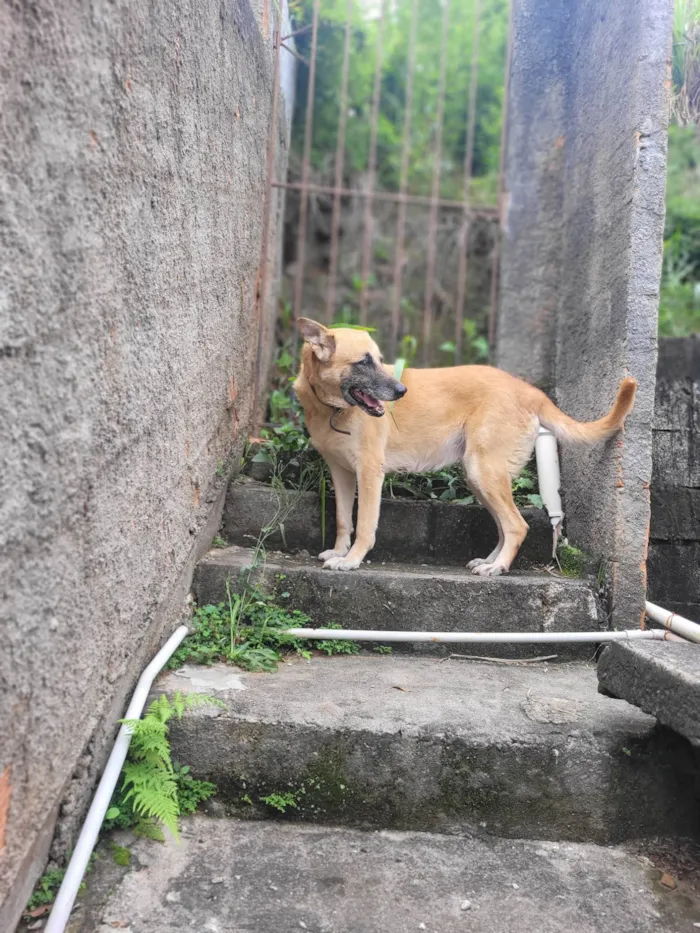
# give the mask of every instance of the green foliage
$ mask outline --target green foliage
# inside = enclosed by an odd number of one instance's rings
[[[191,775],[191,768],[174,762],[173,766],[176,788],[178,807],[180,814],[190,815],[195,812],[199,804],[211,798],[216,792],[216,785],[211,782],[197,779]]]
[[[270,424],[261,430],[259,440],[254,449],[246,451],[245,464],[266,464],[269,468],[269,482],[275,486],[302,491],[320,488],[324,476],[330,484],[330,478],[323,460],[311,446],[305,427],[302,407],[292,392],[292,384],[295,378],[293,358],[285,348],[278,350],[273,387],[269,399]],[[280,516],[275,516],[275,523],[284,535],[283,523]]]
[[[586,553],[571,545],[565,539],[560,539],[557,548],[557,562],[563,574],[569,577],[582,577],[585,573],[587,560]]]
[[[700,138],[698,127],[670,126],[669,141],[666,210],[666,232],[659,312],[659,335],[664,336],[683,336],[700,331]]]
[[[475,0],[451,0],[446,51],[441,52],[442,5],[424,0],[419,3],[411,116],[409,190],[418,194],[429,194],[432,182],[440,63],[444,58],[446,69],[441,168],[441,196],[458,198],[462,196],[467,113],[475,17]],[[472,199],[479,202],[492,201],[496,192],[508,18],[505,0],[483,0],[479,44],[479,79],[475,123]],[[407,86],[406,80],[411,30],[411,3],[387,5],[382,36],[382,72],[377,143],[377,161],[380,185],[396,190],[399,184]],[[371,107],[380,22],[360,4],[353,4],[349,65],[345,165],[347,178],[365,171],[368,163]],[[317,172],[330,175],[333,165],[328,155],[335,152],[339,120],[338,100],[344,49],[345,0],[324,0],[318,42],[312,163]],[[299,69],[293,141],[295,151],[302,150],[307,92],[307,69]],[[311,22],[313,0],[301,0],[295,20],[297,27]],[[297,38],[300,53],[309,56],[311,32]]]
[[[359,654],[360,650],[358,643],[350,640],[340,639],[330,639],[316,642],[316,649],[324,652],[329,656],[341,654],[350,655],[354,655]],[[335,630],[341,630],[342,626],[332,623],[327,623],[324,628]]]
[[[212,542],[212,547],[218,549],[223,549],[228,547],[228,543],[221,535],[217,534],[214,538]]]
[[[375,645],[372,650],[376,653],[387,655],[392,653],[392,646],[386,645]]]
[[[672,111],[676,124],[669,127],[664,257],[659,310],[659,335],[680,337],[700,332],[700,130],[698,126],[700,93],[700,0],[676,0],[674,11],[674,25],[672,71],[673,94]]]
[[[26,911],[35,910],[40,907],[53,903],[66,871],[58,868],[57,870],[48,871],[40,878],[34,891],[28,902]],[[84,891],[84,882],[81,886]]]
[[[262,798],[262,800],[266,805],[283,813],[289,808],[298,808],[297,794],[293,792],[284,792],[280,793],[272,793]]]
[[[204,705],[226,707],[221,700],[202,694],[184,694],[177,692],[171,700],[164,694],[151,704],[141,720],[121,720],[132,734],[128,758],[122,769],[123,780],[112,801],[103,828],[131,828],[148,838],[163,839],[159,824],[168,828],[176,839],[178,838],[178,818],[181,813],[192,813],[200,801],[208,799],[215,791],[215,785],[193,779],[188,768],[173,763],[168,738],[168,723],[174,717],[179,720],[187,710]]]
[[[675,0],[672,54],[672,113],[679,126],[690,126],[699,122],[700,114],[700,0]]]
[[[488,339],[479,333],[475,320],[468,319],[463,322],[464,336],[462,351],[461,362],[465,364],[473,364],[486,363],[488,359]],[[453,358],[455,353],[455,342],[450,340],[442,343],[439,347],[440,351],[448,354]]]
[[[131,852],[127,847],[121,846],[114,842],[110,844],[110,848],[114,862],[121,867],[129,867],[131,860]]]
[[[55,899],[66,872],[66,869],[53,869],[44,873],[38,881],[25,909],[25,916],[30,912],[53,903]],[[86,875],[90,872],[96,857],[94,853],[90,858],[86,871]],[[86,891],[86,883],[84,879],[79,886],[79,895]]]
[[[196,609],[193,620],[194,633],[186,638],[171,660],[169,667],[176,668],[187,662],[209,664],[219,661],[225,661],[254,672],[274,672],[286,654],[294,653],[303,658],[311,657],[308,641],[290,635],[288,629],[310,627],[313,623],[305,613],[277,603],[289,599],[289,593],[283,592],[277,598],[242,578],[241,587],[242,595],[231,591],[230,582],[227,582],[227,601],[216,606],[209,605]],[[329,641],[316,644],[317,649],[330,654],[356,654],[360,650],[355,642],[343,640]],[[336,628],[342,627],[329,622],[325,627]]]

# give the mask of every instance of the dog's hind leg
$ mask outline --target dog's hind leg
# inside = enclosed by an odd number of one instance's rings
[[[494,518],[499,530],[499,544],[486,559],[470,561],[469,568],[477,575],[495,576],[508,571],[529,529],[513,501],[511,479],[510,475],[504,466],[489,462],[488,458],[472,451],[468,453],[465,459],[465,467],[470,485],[474,490],[478,498]]]
[[[344,558],[350,550],[353,527],[352,520],[356,486],[356,477],[354,473],[331,461],[327,461],[330,470],[336,497],[336,538],[334,547],[323,551],[318,555],[319,559],[325,562],[333,558]]]

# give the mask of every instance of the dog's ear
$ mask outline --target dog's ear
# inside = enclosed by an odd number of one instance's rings
[[[335,352],[336,346],[335,338],[331,331],[322,325],[309,319],[301,317],[297,321],[297,326],[304,340],[310,344],[315,355],[321,362],[328,362]]]

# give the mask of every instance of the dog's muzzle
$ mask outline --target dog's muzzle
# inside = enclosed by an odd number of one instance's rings
[[[407,391],[406,386],[394,379],[385,381],[370,381],[360,383],[350,382],[342,387],[343,395],[349,404],[358,406],[374,417],[381,417],[386,413],[382,401],[396,401],[404,397]]]

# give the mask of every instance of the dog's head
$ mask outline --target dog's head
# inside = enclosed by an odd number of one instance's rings
[[[374,417],[381,417],[386,413],[381,401],[394,401],[403,397],[407,390],[405,386],[385,370],[378,346],[366,331],[347,328],[335,328],[331,330],[316,322],[302,317],[297,322],[300,333],[312,352],[304,354],[304,373],[319,399],[333,408],[346,408],[356,406]]]

